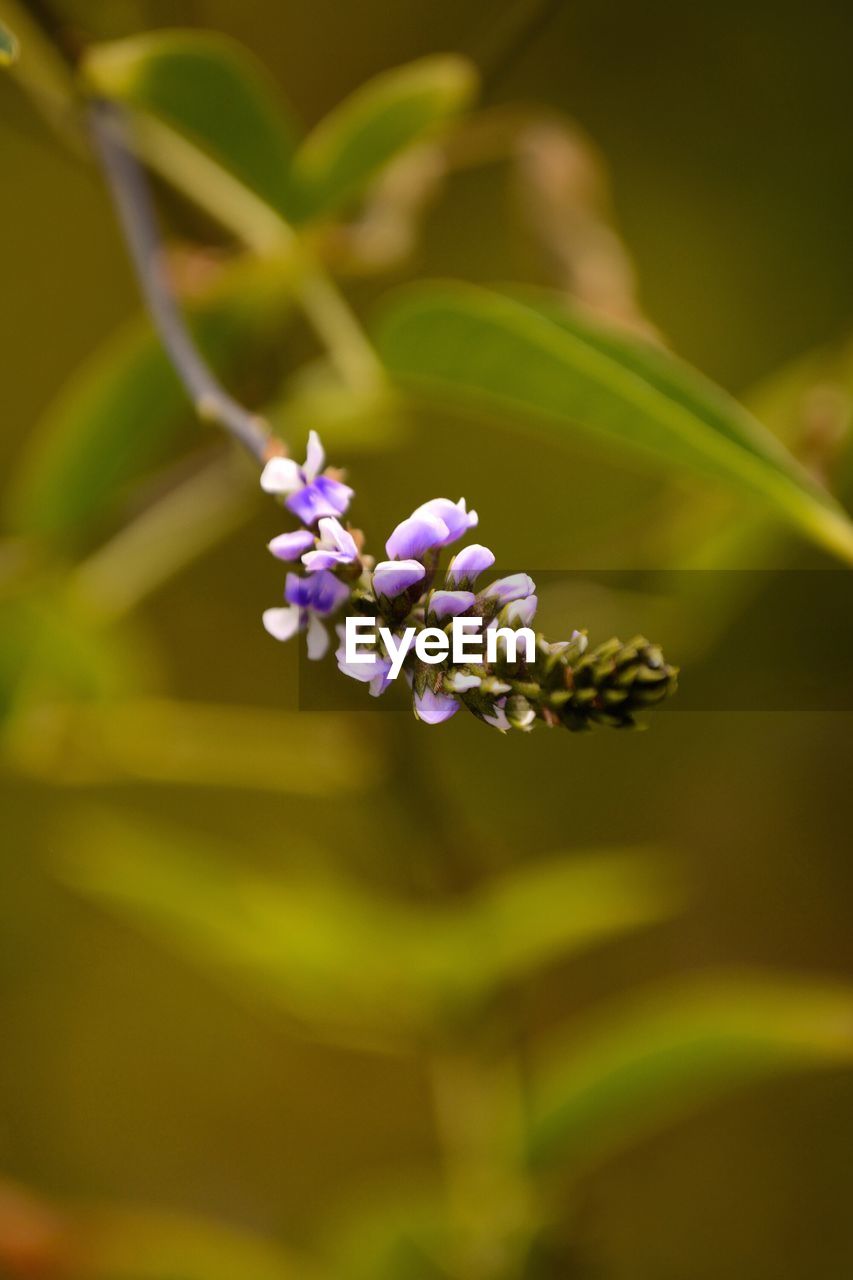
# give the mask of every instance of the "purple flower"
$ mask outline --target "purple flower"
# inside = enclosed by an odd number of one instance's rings
[[[263,624],[268,633],[278,640],[283,641],[288,640],[301,631],[307,631],[307,648],[309,659],[320,660],[328,650],[329,638],[326,629],[316,613],[292,604],[284,607],[266,609],[263,614]]]
[[[386,542],[386,552],[389,558],[394,560],[419,559],[427,552],[437,547],[444,545],[448,538],[448,527],[439,517],[425,512],[414,514],[398,524]]]
[[[314,536],[309,530],[296,530],[296,531],[284,533],[272,539],[268,545],[268,549],[278,558],[285,561],[293,561],[299,559],[305,551],[314,546]]]
[[[438,590],[431,593],[428,602],[428,611],[438,619],[457,616],[463,614],[474,605],[476,597],[470,591],[456,591]]]
[[[390,599],[399,595],[424,578],[426,572],[424,566],[414,559],[382,561],[374,567],[372,583],[376,596],[383,596]]]
[[[355,563],[359,557],[357,546],[351,534],[333,517],[324,517],[319,520],[320,537],[316,549],[308,551],[302,557],[302,562],[310,573],[332,569],[338,566]]]
[[[335,611],[350,595],[349,588],[328,571],[321,571],[302,578],[294,573],[289,573],[286,580],[285,597],[289,603],[303,609],[310,610],[322,616],[327,616]]]
[[[529,627],[534,619],[538,605],[538,597],[534,594],[523,599],[510,602],[503,611],[502,618],[508,626],[516,627]]]
[[[493,602],[503,606],[515,601],[525,599],[535,593],[536,587],[532,579],[526,573],[518,573],[493,582],[480,593],[481,599]]]
[[[277,640],[284,641],[301,632],[306,631],[308,657],[313,660],[322,658],[328,650],[329,638],[326,629],[320,619],[334,612],[349,596],[349,589],[329,572],[320,572],[304,578],[292,572],[287,575],[285,591],[286,607],[267,609],[263,615],[263,626]]]
[[[448,531],[440,545],[447,545],[455,541],[471,528],[478,524],[478,516],[475,511],[467,512],[466,501],[461,497],[456,504],[445,498],[437,498],[420,505],[413,514],[413,517],[428,515],[436,517],[444,523]]]
[[[340,671],[344,674],[363,683],[369,683],[371,696],[377,697],[384,693],[390,684],[389,673],[392,662],[386,657],[375,651],[364,654],[364,662],[348,663],[346,659],[346,652],[344,636],[344,630],[341,626],[338,630],[340,644],[335,655]]]
[[[439,724],[451,718],[459,710],[460,705],[457,699],[447,694],[433,692],[430,688],[425,688],[422,694],[414,694],[414,708],[417,718],[427,724]]]
[[[480,544],[472,544],[458,552],[452,559],[448,568],[446,577],[449,586],[468,588],[472,586],[479,574],[491,567],[495,561],[495,557],[491,550]]]
[[[316,431],[310,431],[305,464],[301,468],[292,458],[274,457],[267,462],[261,476],[261,486],[265,492],[287,496],[285,506],[305,524],[310,525],[323,517],[337,517],[346,511],[353,493],[349,487],[330,477],[320,474],[325,464],[325,453]]]

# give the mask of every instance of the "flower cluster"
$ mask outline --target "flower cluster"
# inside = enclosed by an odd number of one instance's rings
[[[268,609],[262,618],[267,631],[281,641],[305,631],[309,658],[323,658],[329,647],[328,623],[346,607],[349,614],[369,618],[395,638],[430,628],[448,629],[454,618],[478,618],[485,629],[496,629],[498,639],[508,631],[531,627],[538,604],[535,584],[525,572],[500,578],[478,589],[478,578],[495,564],[495,556],[484,544],[469,543],[453,555],[441,576],[441,554],[478,525],[477,512],[467,510],[465,500],[434,499],[423,504],[393,530],[385,545],[386,559],[377,562],[363,553],[361,533],[341,524],[354,492],[325,467],[325,454],[316,432],[310,433],[305,466],[277,456],[267,463],[260,480],[264,491],[279,495],[304,527],[274,537],[268,548],[279,559],[300,565],[305,573],[287,573],[284,607]],[[482,721],[505,732],[510,729],[530,730],[537,722],[579,730],[598,723],[619,727],[634,726],[636,712],[660,702],[675,690],[676,670],[666,664],[659,649],[639,637],[625,645],[615,639],[589,653],[585,634],[576,630],[567,642],[550,643],[537,634],[535,655],[520,657],[504,642],[495,646],[495,661],[454,665],[451,658],[428,664],[419,660],[412,645],[403,660],[403,671],[412,690],[415,715],[429,725],[444,722],[464,707]],[[337,663],[342,673],[368,684],[372,696],[382,695],[391,683],[392,655],[376,647],[366,661],[348,662],[340,624]]]

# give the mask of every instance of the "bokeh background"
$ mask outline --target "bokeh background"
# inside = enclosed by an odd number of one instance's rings
[[[234,527],[121,620],[115,662],[130,693],[263,709],[285,718],[243,726],[273,775],[260,787],[232,785],[245,744],[213,721],[207,763],[174,782],[158,764],[157,725],[111,723],[134,776],[121,781],[38,715],[16,725],[4,755],[0,868],[0,1168],[9,1185],[0,1198],[0,1257],[9,1274],[64,1274],[67,1224],[79,1213],[148,1210],[226,1223],[305,1255],[334,1251],[411,1187],[441,1182],[445,1163],[429,1052],[418,1045],[393,1053],[318,1037],[231,977],[223,984],[123,915],[79,893],[65,867],[70,850],[118,850],[138,832],[183,831],[200,854],[227,847],[241,868],[376,889],[435,905],[548,854],[664,848],[690,892],[683,912],[538,974],[493,1010],[492,1036],[519,1046],[644,983],[720,964],[853,979],[849,715],[829,710],[665,712],[644,735],[498,735],[463,717],[434,731],[397,714],[344,713],[339,720],[297,710],[299,661],[260,630],[260,611],[278,597],[282,575],[263,545],[279,528],[275,509],[250,495]],[[617,226],[637,268],[639,306],[673,348],[734,393],[758,402],[757,386],[802,356],[844,341],[851,321],[853,175],[850,7],[833,0],[678,5],[661,0],[517,6],[491,0],[156,2],[75,3],[62,11],[90,39],[110,39],[166,25],[199,25],[234,35],[261,57],[306,125],[374,73],[433,51],[461,51],[485,70],[484,106],[560,113],[583,131],[607,165]],[[550,1186],[548,1244],[526,1275],[616,1280],[795,1280],[853,1272],[853,1071],[845,1067],[760,1082],[665,1125],[579,1176]],[[436,492],[465,492],[502,564],[535,570],[682,565],[703,557],[706,536],[737,527],[724,567],[834,568],[783,528],[750,542],[751,512],[683,478],[651,474],[585,447],[550,448],[475,419],[415,412],[377,438],[335,432],[332,461],[346,465],[358,492],[358,516],[375,546],[410,508]],[[0,82],[0,219],[4,284],[0,312],[0,466],[11,476],[40,417],[81,363],[139,307],[135,288],[98,171],[57,139],[11,78]],[[555,265],[525,218],[524,166],[500,159],[455,173],[431,203],[407,256],[343,285],[360,315],[392,284],[422,275],[549,284]],[[542,603],[552,634],[571,624],[648,630],[661,620],[644,599],[557,588]],[[314,353],[313,340],[296,321],[282,327],[277,358],[284,373]],[[186,205],[161,190],[164,219],[181,237],[216,238]],[[353,1248],[365,1275],[511,1275],[521,1271],[378,1270],[366,1244]],[[205,431],[185,415],[174,452],[195,460]],[[136,511],[166,482],[147,475],[121,510]],[[800,384],[779,415],[783,430],[803,410]],[[213,1244],[206,1275],[237,1274]],[[709,652],[725,626],[705,599]],[[328,924],[306,918],[301,925],[321,949]],[[849,448],[839,436],[832,465],[843,477]],[[266,365],[246,386],[267,385]],[[97,537],[119,526],[112,512]]]

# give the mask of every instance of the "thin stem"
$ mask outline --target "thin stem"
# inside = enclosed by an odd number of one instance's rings
[[[284,259],[292,269],[295,295],[316,335],[327,348],[342,377],[358,390],[379,386],[384,376],[379,360],[346,301],[281,214],[176,131],[150,116],[138,115],[133,122],[133,143],[146,162],[208,215],[213,217],[254,253],[280,262]]]
[[[89,110],[90,126],[135,268],[140,288],[154,324],[173,365],[186,388],[200,417],[223,427],[261,463],[267,458],[272,434],[263,418],[248,411],[225,390],[199,352],[177,304],[169,282],[157,220],[147,179],[128,144],[123,112],[117,105],[98,100],[92,103]]]

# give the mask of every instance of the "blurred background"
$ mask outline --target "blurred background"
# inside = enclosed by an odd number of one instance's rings
[[[719,973],[741,1031],[769,1007],[759,992],[740,1000],[737,973],[784,974],[833,994],[853,981],[849,715],[836,711],[665,711],[644,734],[497,734],[465,716],[433,731],[395,713],[299,711],[299,654],[264,635],[259,614],[278,599],[283,573],[263,547],[283,526],[253,476],[177,399],[161,458],[145,461],[91,517],[24,538],[11,515],[0,559],[13,603],[21,576],[38,584],[22,609],[2,613],[0,688],[5,715],[0,872],[0,1274],[85,1276],[590,1277],[596,1280],[793,1280],[853,1273],[851,1014],[826,1016],[834,1051],[814,1070],[776,1071],[799,1031],[708,1071],[708,1100],[655,1125],[692,1073],[663,1033],[659,1088],[643,1082],[644,1022],[625,1030],[645,991]],[[369,325],[392,287],[423,276],[554,287],[662,341],[759,412],[850,503],[853,450],[847,440],[853,182],[850,8],[834,0],[682,6],[664,1],[557,4],[268,0],[66,3],[60,13],[87,44],[180,24],[234,36],[262,59],[304,129],[371,76],[430,53],[457,52],[483,75],[478,106],[359,220],[352,209],[320,246],[354,310]],[[529,570],[672,567],[837,569],[830,557],[722,490],[569,439],[557,445],[472,415],[382,403],[342,412],[323,401],[322,436],[358,492],[353,517],[376,548],[399,519],[434,493],[465,494],[500,565]],[[10,75],[0,80],[0,218],[3,268],[0,466],[11,488],[53,448],[44,420],[69,411],[67,385],[85,366],[103,388],[110,357],[99,354],[140,308],[103,180],[82,147],[67,146]],[[626,1041],[626,1097],[600,1133],[588,1114],[545,1176],[506,1154],[545,1046],[591,1036],[601,1055],[618,1030]],[[691,658],[710,662],[728,627],[762,613],[756,578],[731,590],[720,573],[688,621],[637,592],[555,583],[541,601],[544,630],[654,631],[689,687]],[[282,306],[226,371],[247,403],[274,405],[298,455],[314,421],[310,381],[319,347],[306,323]],[[156,188],[190,300],[220,271],[231,247],[213,222],[164,185]],[[162,408],[156,370],[121,383],[109,411],[141,425]],[[499,982],[472,971],[520,930],[517,969]],[[562,907],[597,944],[539,945]],[[97,440],[67,482],[112,468]]]

